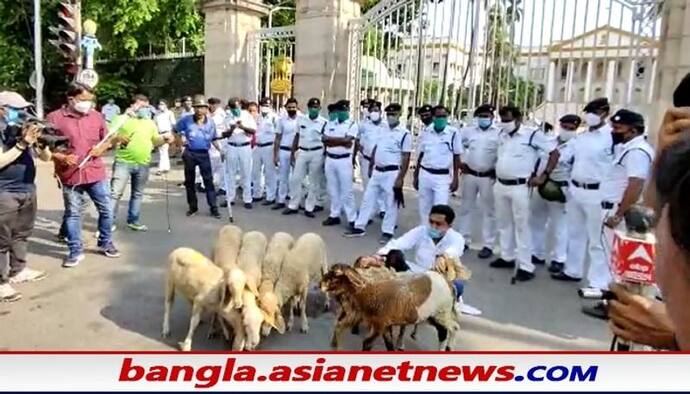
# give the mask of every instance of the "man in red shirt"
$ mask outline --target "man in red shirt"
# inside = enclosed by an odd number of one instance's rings
[[[85,87],[76,84],[67,91],[67,105],[49,114],[46,119],[55,126],[57,134],[69,137],[70,147],[67,152],[53,154],[56,172],[63,186],[63,197],[65,201],[66,221],[69,254],[62,267],[70,268],[77,266],[84,258],[81,236],[81,208],[85,193],[89,196],[96,206],[99,215],[98,222],[98,247],[101,253],[108,257],[114,258],[121,256],[112,241],[112,217],[110,208],[109,185],[106,174],[105,165],[101,157],[110,147],[109,141],[97,146],[107,135],[107,127],[103,116],[93,108],[93,94]],[[88,156],[91,157],[81,169],[77,166]]]

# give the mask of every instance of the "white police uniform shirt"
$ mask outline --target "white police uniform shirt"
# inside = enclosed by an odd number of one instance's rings
[[[432,170],[447,169],[452,170],[454,155],[459,155],[463,153],[461,134],[457,129],[451,126],[447,126],[442,132],[436,132],[433,125],[426,128],[419,137],[417,148],[418,157],[422,154],[421,166]]]
[[[541,154],[548,154],[556,148],[556,143],[555,138],[548,138],[542,130],[522,125],[512,134],[508,132],[502,131],[499,135],[498,158],[496,166],[496,174],[498,178],[508,180],[513,180],[521,178],[526,179],[530,177],[535,169],[535,165]]]
[[[377,141],[375,148],[375,167],[400,166],[403,153],[410,153],[412,150],[412,137],[406,127],[401,123],[394,128],[387,126],[381,129],[381,134]]]
[[[239,121],[244,126],[256,130],[257,126],[256,122],[249,112],[242,110],[239,116],[236,116],[231,113],[228,114],[225,121],[226,131],[236,125]],[[229,144],[242,144],[251,142],[251,135],[247,133],[242,129],[235,127],[232,134],[226,141]]]
[[[604,193],[603,200],[607,202],[611,202],[615,204],[620,203],[622,199],[630,178],[637,178],[645,181],[648,180],[652,163],[654,158],[654,150],[646,140],[644,136],[638,136],[625,143],[617,145],[614,149],[614,158],[612,167],[604,186]]]
[[[573,156],[572,141],[570,140],[558,145],[557,149],[559,152],[559,158],[555,167],[548,178],[558,182],[566,182],[570,180],[571,176]],[[547,164],[547,162],[541,163],[540,173],[544,171]]]
[[[462,160],[469,168],[477,172],[485,172],[495,169],[498,156],[498,148],[500,129],[493,125],[484,130],[475,125],[461,129],[461,134],[463,145],[463,153]]]
[[[166,133],[172,131],[172,130],[176,123],[175,117],[173,112],[168,109],[164,110],[165,111],[160,111],[155,115],[154,119],[156,123],[159,133]],[[218,125],[216,124],[217,129]]]
[[[421,225],[409,231],[399,238],[391,240],[382,248],[376,253],[380,255],[385,255],[391,250],[397,250],[406,251],[415,249],[415,261],[408,261],[411,272],[425,272],[431,269],[434,265],[437,256],[446,254],[450,257],[459,259],[462,255],[464,251],[465,243],[464,237],[452,228],[448,229],[441,240],[436,245],[428,234],[428,225]]]
[[[281,147],[291,147],[293,143],[296,133],[297,133],[298,123],[300,116],[296,115],[294,119],[287,116],[281,117],[278,121],[278,133],[281,134]]]
[[[274,143],[276,131],[277,117],[274,113],[270,112],[265,115],[260,115],[258,119],[256,133],[256,141],[257,145],[270,144]]]
[[[571,140],[571,144],[573,155],[573,165],[571,173],[571,179],[582,184],[591,184],[602,183],[606,178],[611,168],[613,157],[613,145],[610,126],[606,124],[599,128],[594,130],[588,130],[579,134]]]
[[[324,136],[328,137],[343,138],[350,137],[357,138],[358,130],[356,123],[350,120],[341,123],[337,121],[330,121],[326,126],[324,132]],[[352,147],[348,148],[342,146],[326,147],[327,153],[334,155],[343,155],[352,153]]]
[[[383,121],[381,121],[377,124],[370,120],[366,120],[360,124],[359,129],[359,143],[361,147],[363,156],[369,160],[370,160],[374,148],[376,144],[378,138],[383,130],[387,127]]]
[[[298,118],[298,127],[297,132],[299,136],[299,148],[310,149],[319,147],[323,147],[322,139],[325,127],[328,122],[324,117],[320,116],[314,119],[312,119],[307,116],[303,116]]]

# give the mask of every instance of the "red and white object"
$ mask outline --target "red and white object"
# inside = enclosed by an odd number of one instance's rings
[[[611,257],[611,261],[616,282],[632,283],[651,286],[655,284],[655,250],[656,240],[652,233],[643,239],[629,236],[625,232],[616,230],[614,234]]]

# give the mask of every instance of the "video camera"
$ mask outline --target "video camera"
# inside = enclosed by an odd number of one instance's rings
[[[70,145],[68,137],[56,135],[56,130],[54,126],[45,120],[26,113],[20,126],[21,128],[34,125],[39,128],[40,134],[37,139],[37,146],[41,149],[49,148],[52,152],[66,150]]]

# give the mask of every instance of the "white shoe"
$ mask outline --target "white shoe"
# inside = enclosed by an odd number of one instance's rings
[[[39,281],[46,278],[47,274],[43,271],[34,270],[29,268],[25,268],[14,276],[9,278],[9,283],[14,284]]]
[[[67,268],[72,268],[78,266],[82,260],[83,261],[85,259],[85,255],[82,253],[73,258],[69,257],[63,262],[62,267]]]
[[[22,298],[21,294],[11,287],[9,283],[4,284],[0,284],[0,302],[14,302],[19,300]]]
[[[460,301],[456,302],[454,308],[456,313],[459,314],[464,314],[468,315],[477,316],[482,314],[482,311],[470,305],[463,303],[461,299]]]

